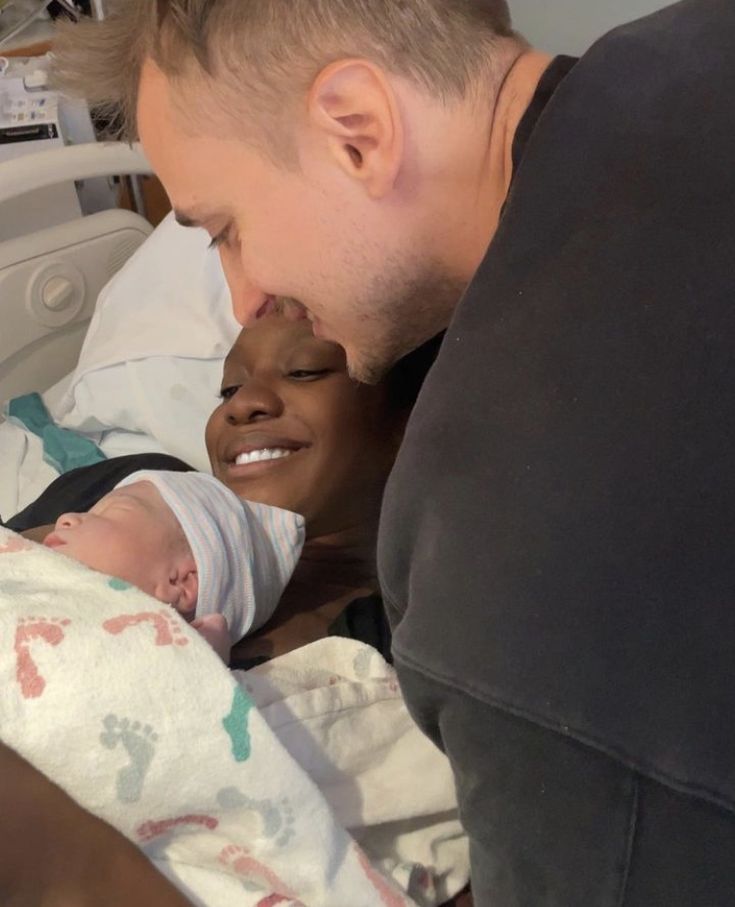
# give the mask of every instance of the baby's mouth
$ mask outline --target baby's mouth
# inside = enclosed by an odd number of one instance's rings
[[[60,536],[53,532],[45,537],[43,541],[43,545],[52,549],[64,546],[66,543]]]

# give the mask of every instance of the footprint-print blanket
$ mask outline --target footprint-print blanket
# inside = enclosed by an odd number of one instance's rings
[[[302,766],[316,758],[313,752],[299,765],[297,746],[286,747],[262,714],[270,709],[282,735],[299,720],[285,716],[298,672],[269,671],[237,680],[202,639],[170,609],[137,591],[0,527],[0,737],[83,805],[136,842],[162,872],[186,892],[192,903],[220,907],[321,907],[404,907],[417,903],[432,903],[428,881],[390,858],[390,847],[383,842],[383,854],[369,858],[345,827],[350,808],[339,818],[339,793],[328,800]],[[353,670],[364,673],[366,655],[355,652]],[[390,833],[390,821],[381,825],[383,838]]]

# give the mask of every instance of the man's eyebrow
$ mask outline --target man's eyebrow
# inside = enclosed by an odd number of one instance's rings
[[[183,227],[199,227],[202,225],[196,219],[180,211],[175,211],[174,214],[176,222]]]

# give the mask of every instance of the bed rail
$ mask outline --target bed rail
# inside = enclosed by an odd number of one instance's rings
[[[0,203],[13,199],[27,192],[66,182],[118,175],[148,174],[152,171],[139,145],[130,145],[119,142],[99,142],[64,147],[28,154],[14,160],[5,162],[0,167]]]

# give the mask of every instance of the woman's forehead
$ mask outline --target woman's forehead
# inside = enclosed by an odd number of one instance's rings
[[[273,355],[279,352],[292,349],[307,348],[330,350],[338,350],[337,345],[319,339],[313,336],[310,322],[303,320],[290,320],[279,314],[269,314],[242,330],[226,359],[236,359],[240,360],[263,355]]]

